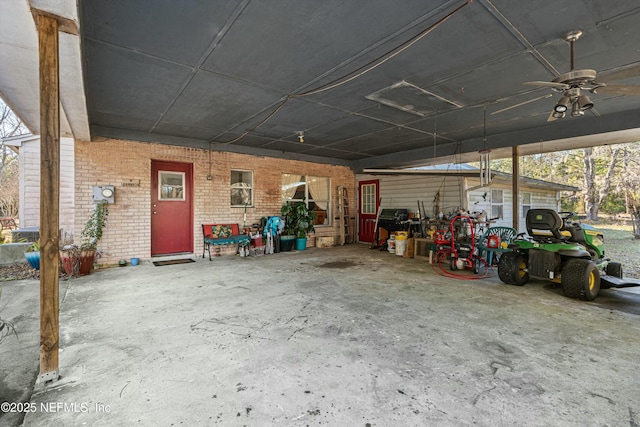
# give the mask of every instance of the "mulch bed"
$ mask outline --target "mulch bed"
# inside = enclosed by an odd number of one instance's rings
[[[0,266],[0,282],[3,282],[17,280],[33,279],[38,280],[40,279],[40,271],[35,269],[31,268],[28,263],[16,263],[11,265],[5,266]],[[60,270],[59,277],[62,279],[67,279],[68,275],[61,269]]]
[[[29,279],[39,279],[40,277],[39,270],[34,269],[30,267],[28,263],[17,263],[12,265],[4,266],[0,266],[0,282],[7,281]]]

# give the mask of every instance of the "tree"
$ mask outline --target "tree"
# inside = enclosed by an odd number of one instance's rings
[[[520,167],[521,175],[529,177],[574,186],[582,189],[581,193],[582,197],[573,200],[571,210],[580,210],[584,209],[587,219],[595,221],[599,219],[600,209],[607,213],[619,213],[626,208],[622,201],[624,197],[628,199],[630,188],[623,186],[623,177],[635,176],[637,169],[624,168],[621,163],[621,156],[626,148],[628,156],[636,155],[640,158],[638,143],[613,146],[590,147],[578,150],[564,151],[552,153],[545,153],[522,157]],[[492,169],[509,173],[511,172],[511,159],[503,159],[492,162]],[[630,206],[627,200],[626,206]]]
[[[1,99],[0,102],[0,216],[9,216],[13,217],[17,216],[18,210],[18,190],[19,180],[17,155],[1,142],[5,138],[18,135],[29,132],[21,121]]]
[[[635,144],[624,147],[622,154],[622,171],[621,173],[622,181],[621,185],[624,192],[627,212],[631,214],[633,227],[633,234],[636,239],[640,239],[640,177],[637,172],[640,168],[640,143]]]
[[[585,205],[586,219],[596,221],[599,219],[599,210],[603,201],[609,194],[613,185],[619,155],[622,149],[620,146],[614,148],[606,146],[602,147],[590,147],[583,149],[584,179],[583,193],[585,198]]]

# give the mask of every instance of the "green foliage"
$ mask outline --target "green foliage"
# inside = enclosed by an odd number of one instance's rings
[[[283,231],[283,235],[292,235],[295,233],[294,226],[294,222],[293,211],[294,203],[285,203],[281,208],[281,217],[285,220],[285,225]]]
[[[109,211],[107,202],[101,202],[94,205],[94,210],[85,225],[81,235],[81,241],[80,250],[95,250],[99,241],[102,237],[107,218]]]
[[[604,212],[610,214],[616,214],[625,213],[626,209],[624,195],[619,192],[611,193],[603,199],[600,205],[600,209]]]
[[[29,252],[39,252],[41,248],[40,244],[40,240],[38,239],[37,241],[32,243],[27,249],[26,251]]]
[[[285,234],[293,234],[299,238],[303,238],[307,237],[308,233],[315,231],[314,225],[315,213],[309,210],[307,205],[304,201],[299,201],[294,203],[286,203],[281,208],[281,214],[285,219]]]

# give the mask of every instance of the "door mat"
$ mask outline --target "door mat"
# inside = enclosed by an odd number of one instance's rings
[[[177,259],[175,260],[159,261],[155,261],[152,263],[156,266],[162,266],[178,264],[182,264],[195,262],[195,260],[191,259]]]

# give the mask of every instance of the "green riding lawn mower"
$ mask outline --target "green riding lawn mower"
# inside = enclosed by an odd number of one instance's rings
[[[512,251],[503,253],[498,263],[498,276],[504,283],[520,286],[526,284],[530,277],[549,280],[560,284],[565,295],[571,298],[577,298],[590,301],[595,299],[601,289],[640,286],[640,281],[634,279],[624,280],[622,265],[605,257],[604,238],[603,233],[590,226],[572,220],[575,214],[567,212],[560,213],[550,209],[530,209],[526,216],[527,238],[522,232],[509,246]]]

